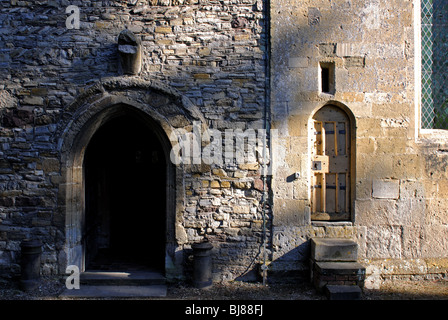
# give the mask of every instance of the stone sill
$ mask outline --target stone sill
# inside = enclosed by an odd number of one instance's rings
[[[424,143],[430,145],[434,145],[447,144],[448,142],[448,130],[436,129],[421,129],[418,137],[417,142]]]

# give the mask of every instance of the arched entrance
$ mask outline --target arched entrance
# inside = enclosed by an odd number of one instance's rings
[[[169,139],[177,128],[191,130],[191,125],[195,120],[205,124],[205,119],[197,107],[186,97],[172,88],[155,80],[148,81],[131,77],[114,77],[103,79],[86,88],[64,111],[56,132],[58,150],[61,155],[61,175],[59,183],[58,207],[55,216],[60,226],[65,241],[58,254],[60,270],[64,273],[68,265],[76,265],[80,271],[86,271],[86,263],[92,260],[104,242],[113,241],[114,235],[124,244],[128,239],[134,244],[145,236],[148,239],[161,230],[165,232],[163,244],[155,246],[161,251],[165,249],[163,260],[165,275],[168,279],[181,277],[183,273],[183,258],[178,249],[186,240],[182,222],[184,191],[183,186],[183,169],[169,161],[174,142]],[[157,141],[163,151],[165,181],[161,184],[156,182],[153,176],[147,183],[158,187],[157,191],[165,190],[165,198],[157,201],[165,201],[166,210],[162,215],[165,219],[162,226],[160,219],[148,229],[144,227],[146,216],[139,216],[142,220],[127,219],[121,221],[122,230],[113,228],[107,217],[103,219],[89,212],[99,205],[101,210],[107,208],[107,204],[87,199],[86,188],[93,188],[89,181],[98,181],[104,184],[108,181],[89,173],[86,167],[91,167],[94,172],[99,172],[101,166],[93,161],[89,163],[88,159],[97,156],[102,157],[102,153],[89,147],[97,138],[100,150],[105,151],[101,144],[112,143],[116,152],[111,157],[119,157],[130,141],[142,135],[148,137],[145,141]],[[137,246],[135,251],[142,250],[145,256],[150,256],[154,245],[161,243],[142,240],[142,246]],[[106,137],[115,134],[126,137],[126,146],[111,142]],[[95,220],[100,221],[109,235],[103,237],[99,231],[92,230]],[[133,234],[125,231],[130,229],[124,223],[133,223],[133,230],[139,229],[141,238],[134,238]],[[153,212],[154,203],[145,194],[146,206]],[[132,125],[125,125],[127,119],[132,119]],[[133,192],[131,201],[137,198]],[[129,237],[120,237],[121,232]],[[136,208],[143,208],[142,202]],[[103,130],[107,134],[100,135]],[[86,152],[94,155],[86,156]],[[133,247],[128,244],[125,248]]]
[[[354,149],[355,145],[354,141],[355,133],[354,118],[351,112],[347,112],[342,108],[335,104],[328,104],[317,111],[312,118],[311,134],[311,220],[345,221],[354,219],[352,213],[353,209],[354,189],[354,172],[355,154]]]
[[[109,120],[95,132],[88,145],[84,156],[85,206],[84,247],[85,269],[105,269],[154,268],[163,269],[165,257],[166,229],[166,189],[167,183],[166,170],[167,164],[162,145],[154,131],[137,113],[128,111]]]

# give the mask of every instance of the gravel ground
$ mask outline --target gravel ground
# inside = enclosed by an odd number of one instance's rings
[[[248,283],[235,281],[224,283],[216,283],[212,288],[203,290],[196,289],[188,285],[180,284],[169,286],[167,297],[161,299],[178,300],[326,300],[325,296],[317,293],[310,283],[288,284],[272,284],[264,286],[260,283]],[[406,280],[392,280],[384,281],[380,289],[376,290],[370,289],[364,289],[363,300],[448,300],[448,279],[442,279],[440,280],[422,280],[418,281]],[[5,283],[0,283],[0,300],[57,300],[60,293],[64,288],[64,281],[48,278],[44,278],[41,282],[40,286],[34,290],[26,293],[20,290],[17,284]]]

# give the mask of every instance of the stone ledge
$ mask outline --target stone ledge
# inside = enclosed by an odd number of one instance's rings
[[[421,258],[419,259],[364,259],[359,261],[365,265],[366,265],[366,275],[414,275],[439,274],[448,273],[448,258]]]
[[[59,297],[62,298],[141,298],[164,297],[167,295],[167,286],[165,285],[134,286],[126,286],[120,285],[118,286],[83,286],[78,289],[65,289]]]
[[[448,272],[448,258],[421,258],[419,259],[366,259],[360,260],[366,267],[366,276],[365,287],[371,289],[376,289],[380,288],[382,282],[387,278],[399,278],[408,279],[420,277],[423,278],[427,278],[445,276]]]
[[[437,273],[441,272],[442,273],[448,270],[448,264],[447,259],[425,259],[366,259],[360,262],[366,265],[366,275],[407,275],[418,274]],[[433,271],[429,273],[428,266]],[[434,272],[436,270],[439,272]]]
[[[358,251],[358,247],[357,243],[349,239],[337,238],[312,238],[311,241],[311,259],[315,261],[357,261]]]
[[[325,286],[332,285],[342,285],[364,287],[365,277],[365,270],[364,266],[356,262],[314,262],[312,281],[318,292],[324,290]]]
[[[329,274],[336,275],[365,275],[365,267],[357,262],[315,262],[315,272],[318,272],[323,275]]]
[[[339,285],[327,285],[325,289],[325,293],[328,299],[331,300],[360,300],[361,298],[362,291],[360,287],[359,286]]]

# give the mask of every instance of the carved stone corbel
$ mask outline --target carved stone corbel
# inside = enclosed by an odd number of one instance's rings
[[[118,44],[119,60],[122,73],[128,75],[137,75],[140,73],[142,64],[142,54],[141,41],[139,37],[135,36],[135,34],[129,30],[125,28],[119,35],[118,40]]]

